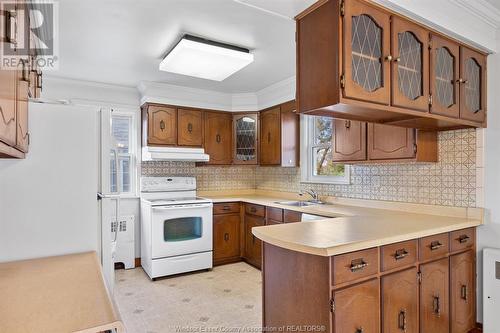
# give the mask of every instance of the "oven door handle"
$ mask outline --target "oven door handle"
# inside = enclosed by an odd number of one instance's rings
[[[174,205],[172,206],[167,206],[157,207],[153,207],[153,210],[175,210],[184,209],[203,208],[208,208],[212,207],[212,204],[210,203],[206,203],[208,204],[199,204],[189,205],[183,206],[185,205],[179,206]]]

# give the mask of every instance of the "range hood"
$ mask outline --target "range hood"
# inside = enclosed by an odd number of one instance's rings
[[[205,153],[204,148],[190,148],[168,147],[159,147],[147,146],[142,148],[142,161],[182,161],[205,162],[209,162],[209,155]]]

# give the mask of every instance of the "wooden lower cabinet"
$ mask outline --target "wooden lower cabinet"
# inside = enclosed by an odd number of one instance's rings
[[[252,234],[252,228],[265,225],[265,218],[246,214],[245,217],[245,256],[245,260],[252,265],[260,269],[261,268],[262,250],[262,241],[260,240]]]
[[[474,251],[468,251],[450,257],[450,276],[451,326],[451,333],[466,333],[475,327],[475,305],[476,301],[475,284],[475,255]]]
[[[366,282],[339,290],[333,292],[334,307],[333,324],[333,333],[376,333],[380,332],[380,328],[379,311],[380,307],[379,296],[379,281],[375,279]]]
[[[240,214],[226,214],[224,215],[215,215],[213,218],[213,250],[214,248],[213,257],[214,265],[237,261],[239,260],[240,256]]]
[[[382,331],[385,333],[399,333],[403,332],[410,333],[418,333],[418,291],[417,268],[415,267],[407,270],[383,276],[381,280],[382,310]]]
[[[421,277],[420,298],[420,332],[444,333],[448,333],[450,320],[449,311],[449,258],[444,258],[433,262],[424,264],[420,266]]]

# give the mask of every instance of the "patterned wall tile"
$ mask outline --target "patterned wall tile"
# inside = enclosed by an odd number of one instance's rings
[[[143,162],[141,166],[142,170],[142,175],[147,176],[194,176],[197,180],[197,186],[199,190],[219,190],[242,189],[255,189],[256,168],[247,166],[236,166],[226,167],[204,166],[196,167],[195,162],[180,162],[156,161],[154,162]]]
[[[142,174],[149,176],[196,176],[199,190],[253,189],[253,188],[280,191],[295,192],[308,188],[312,188],[322,195],[355,198],[453,206],[476,207],[476,133],[474,129],[453,131],[440,132],[438,137],[439,155],[439,162],[426,164],[407,163],[401,164],[376,164],[351,166],[351,185],[316,184],[300,183],[300,168],[257,167],[253,166],[211,167],[196,167],[194,162],[142,162]]]
[[[322,195],[328,195],[341,197],[409,202],[414,203],[470,207],[474,207],[476,203],[476,168],[475,164],[476,154],[476,137],[474,129],[440,132],[438,137],[439,155],[439,162],[426,164],[409,163],[401,164],[376,164],[351,166],[351,185],[309,184],[300,182],[300,168],[286,168],[258,167],[256,174],[256,188],[261,189],[284,191],[299,191],[306,188],[312,188]]]

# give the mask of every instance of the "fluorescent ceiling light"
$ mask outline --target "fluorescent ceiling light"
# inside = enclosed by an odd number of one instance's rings
[[[177,45],[171,50],[159,65],[159,70],[185,75],[218,81],[222,81],[236,72],[253,62],[254,57],[248,49],[211,41],[201,38],[188,35],[184,35]]]

